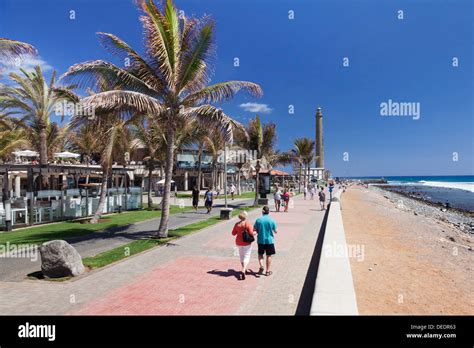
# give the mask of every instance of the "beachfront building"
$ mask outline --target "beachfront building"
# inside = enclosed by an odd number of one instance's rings
[[[219,188],[223,191],[225,184],[224,161],[223,151],[214,154],[204,150],[200,153],[198,149],[190,148],[185,148],[177,151],[175,165],[173,171],[173,185],[177,191],[189,191],[195,186],[204,189],[213,187],[215,189]],[[240,190],[247,191],[251,189],[251,181],[253,180],[249,172],[250,168],[248,164],[251,159],[248,151],[235,146],[228,147],[227,160],[227,181],[228,185],[234,184]],[[147,187],[149,174],[145,164],[139,159],[145,157],[138,152],[133,155],[134,162],[129,167],[135,168],[134,174],[142,178],[145,187]],[[165,177],[161,174],[165,171],[159,164],[154,170],[152,176],[152,181],[153,191],[160,191],[156,184]]]
[[[0,230],[24,226],[88,217],[93,215],[98,207],[102,174],[101,166],[94,165],[71,165],[51,164],[43,166],[36,164],[2,164],[0,168],[0,192],[2,199],[0,203]],[[120,211],[139,209],[142,205],[142,190],[141,183],[136,181],[133,174],[133,169],[122,166],[114,166],[108,181],[106,202],[103,213],[122,212]]]

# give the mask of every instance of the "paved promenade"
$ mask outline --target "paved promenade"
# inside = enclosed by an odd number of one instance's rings
[[[88,234],[83,236],[66,239],[79,253],[83,258],[94,256],[100,253],[151,235],[155,233],[159,226],[160,218],[156,218],[132,224],[127,226],[123,226],[107,229],[103,231]],[[29,273],[41,271],[41,261],[39,257],[34,261],[28,258],[0,257],[0,281],[23,281]],[[206,214],[206,209],[203,207],[199,208],[198,213],[189,210],[184,212],[171,215],[169,221],[169,229],[175,229],[196,222],[207,219],[211,216],[219,216],[220,207],[224,205],[224,199],[218,199],[215,203],[215,207],[210,214]],[[253,204],[253,199],[237,199],[233,201],[229,199],[227,205],[235,207]]]
[[[230,233],[236,219],[218,224],[174,241],[166,246],[156,248],[67,282],[53,282],[29,280],[21,282],[0,282],[0,314],[39,314],[145,315],[280,314],[295,314],[324,213],[319,210],[318,200],[303,200],[302,195],[294,198],[294,207],[288,213],[271,211],[271,216],[276,219],[279,229],[276,239],[277,252],[273,260],[273,276],[249,275],[243,282],[237,279],[240,263],[234,247],[234,239]],[[256,248],[254,244],[250,268],[253,272],[258,270]],[[249,220],[253,222],[262,213],[259,209],[249,213]]]

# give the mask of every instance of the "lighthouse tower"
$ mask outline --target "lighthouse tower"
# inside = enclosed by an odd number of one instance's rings
[[[323,115],[320,107],[318,107],[316,113],[316,132],[315,145],[316,149],[315,156],[315,161],[316,167],[313,172],[314,177],[318,180],[324,180],[324,153],[323,130]]]

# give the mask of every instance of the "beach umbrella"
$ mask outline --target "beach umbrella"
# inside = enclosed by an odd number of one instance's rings
[[[73,153],[71,152],[66,152],[68,151],[64,152],[54,153],[54,157],[63,158],[76,158],[80,157],[80,154]]]
[[[163,179],[159,181],[158,180],[157,184],[164,184],[165,183],[165,179]],[[172,180],[171,179],[171,183],[174,183],[176,181]]]
[[[31,150],[21,150],[13,152],[14,155],[22,157],[38,157],[39,155],[39,153]]]

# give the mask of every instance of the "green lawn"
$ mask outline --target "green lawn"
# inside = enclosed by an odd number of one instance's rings
[[[41,244],[49,240],[62,239],[66,239],[100,231],[105,229],[127,225],[142,221],[160,217],[162,212],[155,210],[139,210],[135,211],[130,211],[119,214],[103,215],[103,221],[96,224],[83,224],[78,221],[70,221],[44,225],[8,232],[0,232],[0,245],[4,245],[8,242],[11,244]],[[180,208],[179,206],[172,205],[169,212],[173,214],[193,209],[190,207]]]
[[[83,259],[83,264],[93,269],[103,267],[109,264],[144,251],[153,247],[163,244],[174,238],[159,239],[155,239],[147,238],[148,239],[137,240],[119,247],[115,248],[99,254],[95,256],[86,258]]]
[[[217,216],[204,220],[194,223],[169,231],[169,238],[161,239],[154,239],[150,238],[138,240],[104,252],[92,257],[83,258],[83,264],[93,269],[103,267],[109,264],[152,248],[166,243],[172,240],[200,230],[223,221]],[[249,211],[255,209],[254,207],[243,207],[245,208],[234,209],[232,213],[232,217],[236,216],[243,210]]]

